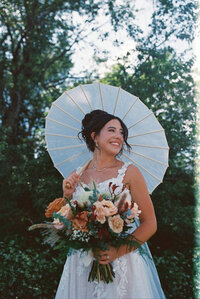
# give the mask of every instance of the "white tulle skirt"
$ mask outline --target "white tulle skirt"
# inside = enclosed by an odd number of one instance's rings
[[[84,259],[82,255],[78,252],[67,258],[58,288],[56,295],[56,299],[91,299],[95,298],[100,299],[160,299],[165,298],[159,279],[156,268],[154,264],[153,259],[146,255],[142,255],[138,249],[119,258],[112,262],[113,267],[115,274],[114,282],[108,284],[93,282],[88,282],[88,278],[91,268],[91,264],[85,266]],[[145,242],[142,246],[147,253],[151,256],[148,246]]]

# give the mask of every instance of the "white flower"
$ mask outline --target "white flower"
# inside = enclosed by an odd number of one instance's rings
[[[77,203],[78,201],[78,206],[81,208],[85,207],[86,205],[90,205],[91,203],[89,199],[89,196],[93,196],[93,191],[88,191],[82,190],[82,192],[80,196],[79,197]]]

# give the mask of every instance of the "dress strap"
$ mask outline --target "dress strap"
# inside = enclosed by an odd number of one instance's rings
[[[120,179],[121,183],[123,181],[126,171],[128,167],[128,166],[132,164],[131,162],[125,162],[123,166],[118,171],[118,177],[116,178]]]
[[[84,166],[80,166],[76,169],[76,173],[80,175],[81,174],[87,169],[91,161],[90,159]]]

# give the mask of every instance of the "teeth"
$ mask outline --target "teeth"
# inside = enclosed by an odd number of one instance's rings
[[[119,145],[119,143],[118,143],[112,143],[110,144]]]

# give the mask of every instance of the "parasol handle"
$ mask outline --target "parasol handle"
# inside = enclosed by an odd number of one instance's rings
[[[91,159],[89,162],[84,165],[78,173],[78,175],[81,175],[86,168],[87,170],[87,168],[89,165],[91,161]],[[71,189],[71,185],[70,182],[67,182],[65,186],[67,189]],[[79,181],[80,183],[80,180]]]
[[[65,186],[66,186],[67,189],[70,189],[71,187],[71,185],[68,181]]]

